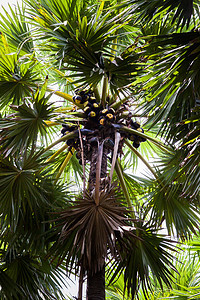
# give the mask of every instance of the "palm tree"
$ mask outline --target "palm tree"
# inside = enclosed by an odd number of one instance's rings
[[[156,9],[157,1],[149,6],[149,1],[132,1],[120,4],[116,1],[39,0],[27,1],[1,16],[0,27],[1,34],[0,49],[0,104],[1,108],[0,133],[1,259],[1,299],[65,299],[59,287],[63,272],[72,273],[79,277],[78,300],[82,299],[82,284],[87,278],[87,300],[105,299],[105,273],[110,283],[123,273],[124,292],[133,300],[141,286],[145,296],[149,292],[151,271],[161,287],[165,285],[170,287],[175,270],[172,253],[176,248],[172,240],[158,232],[161,227],[166,226],[168,235],[183,240],[189,238],[199,227],[199,128],[198,83],[199,35],[198,30],[191,31],[192,26],[198,26],[198,6],[191,1],[189,10],[185,11],[184,0],[177,2],[177,10],[172,0],[166,1]],[[133,172],[138,159],[144,163],[150,173],[147,178],[134,177]],[[147,158],[151,155],[155,155],[160,159],[155,166],[150,165]],[[165,17],[168,8],[171,12]]]

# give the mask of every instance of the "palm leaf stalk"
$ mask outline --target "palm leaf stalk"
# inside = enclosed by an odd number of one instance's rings
[[[121,167],[118,161],[116,161],[115,168],[118,178],[120,182],[121,187],[125,196],[128,206],[131,211],[131,215],[134,220],[135,217],[134,210],[129,194],[125,181],[123,175],[121,168]]]
[[[57,182],[62,173],[66,167],[66,166],[71,158],[75,149],[73,149],[69,152],[68,153],[64,161],[59,169],[59,171],[56,176],[55,180],[55,184]]]
[[[105,107],[107,94],[108,82],[108,78],[105,76],[103,80],[103,86],[102,90],[101,103],[103,107]]]
[[[157,178],[158,180],[158,176],[154,170],[150,165],[138,151],[131,145],[129,141],[126,140],[125,143],[131,150],[131,151],[135,152],[133,153],[136,154],[146,166],[154,176],[156,180]]]
[[[81,157],[83,164],[82,163],[83,167],[83,189],[85,192],[85,187],[86,187],[85,183],[86,179],[85,170],[84,155],[83,144],[80,128],[80,125],[78,121],[78,127],[79,135],[81,150]]]

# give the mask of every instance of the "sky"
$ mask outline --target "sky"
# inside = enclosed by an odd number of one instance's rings
[[[2,6],[7,9],[8,7],[8,2],[11,6],[16,4],[17,3],[17,0],[0,0],[0,10],[2,13]],[[18,1],[19,3],[20,1],[21,0]]]

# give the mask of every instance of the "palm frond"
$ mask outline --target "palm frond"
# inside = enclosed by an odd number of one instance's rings
[[[6,299],[11,300],[14,298],[17,300],[19,300],[19,295],[22,296],[22,293],[20,293],[20,289],[12,279],[7,275],[5,270],[2,269],[4,268],[0,268],[0,288],[1,286],[0,295],[1,299]]]
[[[172,0],[167,0],[160,2],[159,0],[155,0],[150,2],[148,1],[135,0],[131,0],[127,3],[130,5],[131,4],[133,8],[132,9],[132,13],[138,13],[139,15],[139,19],[149,20],[162,13],[168,13],[173,12],[173,16],[172,23],[176,21],[177,19],[177,26],[185,27],[184,26],[185,24],[188,28],[192,15],[194,15],[194,9],[198,9],[198,1],[193,1],[179,0],[175,2]]]
[[[120,182],[121,189],[122,189],[128,206],[131,211],[132,218],[133,217],[135,216],[133,207],[130,196],[126,181],[125,181],[123,172],[121,166],[118,161],[116,161],[115,170],[117,174],[119,182]]]
[[[153,125],[162,121],[162,125],[161,129],[164,136],[174,142],[183,138],[192,127],[193,124],[186,124],[183,126],[178,126],[182,121],[196,116],[198,119],[198,113],[194,110],[197,105],[196,99],[199,97],[199,87],[198,83],[199,73],[199,33],[195,31],[192,32],[180,33],[157,37],[154,44],[154,42],[150,43],[149,49],[154,46],[158,46],[160,50],[159,53],[160,58],[156,63],[154,68],[155,72],[150,80],[146,77],[147,80],[145,84],[148,89],[148,104],[144,103],[144,114],[150,114],[149,120],[147,121]],[[151,89],[149,94],[149,86],[152,85]],[[165,80],[163,80],[163,74],[165,74]],[[162,72],[162,77],[158,74]]]
[[[149,182],[152,189],[149,194],[148,201],[152,210],[152,218],[158,222],[162,223],[165,219],[167,228],[169,234],[175,234],[179,237],[183,239],[190,237],[192,232],[195,233],[199,227],[198,206],[197,204],[199,200],[198,195],[191,197],[188,194],[184,193],[185,187],[185,177],[184,173],[179,175],[179,164],[177,164],[177,157],[171,159],[171,161],[168,160],[168,165],[161,170],[163,171],[158,171],[157,174],[158,185],[154,190],[153,185],[154,184]],[[196,183],[196,181],[194,184],[197,189]]]
[[[98,6],[86,7],[87,2],[65,0],[65,3],[58,1],[43,1],[39,4],[27,1],[30,7],[30,11],[37,25],[41,26],[42,31],[46,31],[45,37],[47,41],[50,37],[50,42],[55,41],[52,50],[56,51],[61,61],[65,56],[69,56],[72,53],[76,55],[83,52],[90,61],[96,63],[95,52],[97,51],[101,51],[102,47],[106,46],[110,40],[114,40],[112,34],[118,25],[115,19],[111,20],[108,20],[109,14],[102,14],[102,5]],[[60,10],[62,6],[63,10]]]
[[[6,227],[9,226],[14,233],[17,228],[19,230],[19,234],[30,234],[33,229],[33,235],[37,236],[39,233],[36,229],[43,232],[45,229],[45,225],[41,223],[48,218],[47,210],[51,210],[57,206],[63,205],[62,201],[65,201],[65,193],[53,184],[53,179],[46,175],[45,170],[39,174],[38,172],[45,163],[38,158],[38,152],[34,156],[32,152],[23,156],[3,158],[1,155],[0,166],[0,189],[1,201],[0,206],[2,227]],[[54,198],[55,195],[58,199]]]
[[[39,26],[45,36],[41,37],[45,39],[45,49],[49,48],[49,52],[57,65],[59,61],[61,69],[66,70],[66,78],[73,78],[74,83],[81,85],[96,86],[106,76],[110,83],[111,89],[117,90],[118,87],[123,88],[131,84],[134,79],[136,74],[141,70],[143,65],[140,59],[143,54],[126,51],[121,51],[118,56],[113,53],[113,41],[115,44],[116,35],[129,21],[129,17],[122,12],[115,16],[112,11],[103,10],[104,2],[103,0],[99,6],[85,7],[87,5],[83,0],[82,5],[86,9],[82,10],[79,2],[66,0],[66,8],[61,12],[61,8],[64,4],[54,1],[43,1],[39,4],[29,1],[30,13],[33,17],[37,26]],[[40,33],[39,37],[41,41]]]
[[[41,258],[39,259],[34,255],[30,253],[21,253],[17,251],[17,248],[8,248],[7,250],[1,253],[1,262],[4,266],[5,274],[3,274],[4,279],[6,275],[14,285],[10,287],[12,292],[10,296],[16,299],[35,299],[39,300],[46,299],[56,299],[57,297],[60,299],[64,299],[64,296],[60,290],[60,284],[58,279],[62,272],[62,270],[55,270],[48,261]],[[9,293],[7,299],[14,299],[9,297]]]
[[[32,102],[28,99],[24,99],[24,103],[18,106],[11,105],[11,109],[15,111],[16,113],[10,115],[0,120],[1,136],[0,142],[1,148],[1,152],[7,155],[12,154],[18,151],[21,153],[28,147],[35,147],[38,139],[38,135],[45,137],[47,134],[47,127],[45,122],[54,117],[56,114],[53,110],[52,104],[48,102],[50,96],[43,95],[42,89],[41,92],[37,91]]]
[[[25,17],[25,8],[24,6],[20,7],[18,2],[14,10],[9,4],[9,10],[5,10],[3,7],[4,13],[0,13],[1,20],[0,21],[0,30],[6,37],[8,41],[9,46],[12,52],[16,52],[20,54],[20,56],[32,53],[34,50],[33,40],[30,33],[30,29]]]
[[[54,256],[59,256],[61,260],[65,258],[69,269],[74,267],[77,271],[81,263],[84,271],[89,270],[93,273],[101,269],[104,264],[104,259],[107,255],[107,247],[110,254],[115,255],[115,240],[116,232],[123,232],[129,224],[127,221],[126,212],[126,208],[122,206],[119,201],[121,193],[112,187],[100,193],[99,202],[99,206],[96,205],[94,198],[87,193],[87,192],[70,207],[62,212],[56,221],[56,226],[54,230],[59,233],[58,238],[58,242],[55,243],[51,250]]]
[[[19,58],[15,53],[13,54],[8,44],[5,36],[1,32],[0,37],[0,103],[0,107],[1,109],[11,103],[19,104],[23,98],[23,97],[32,95],[32,89],[35,89],[40,81],[39,71],[37,67],[37,62],[26,57]]]
[[[140,285],[147,298],[149,290],[152,288],[149,275],[150,270],[158,281],[161,287],[165,284],[170,287],[173,276],[172,270],[176,271],[172,262],[173,257],[169,251],[175,251],[175,247],[172,246],[172,241],[161,235],[157,234],[155,229],[150,222],[146,222],[142,219],[136,223],[136,230],[131,231],[135,236],[126,233],[119,242],[119,259],[115,262],[111,268],[112,272],[112,277],[110,278],[110,282],[115,281],[123,271],[124,281],[124,291],[127,291],[130,299],[134,299],[136,293],[137,293]]]

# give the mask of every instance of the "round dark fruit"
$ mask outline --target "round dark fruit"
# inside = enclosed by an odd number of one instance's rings
[[[132,142],[133,141],[136,139],[136,136],[134,135],[130,135],[129,138]]]
[[[138,148],[139,148],[140,144],[140,141],[139,143],[134,141],[133,143],[133,147]]]
[[[88,106],[84,108],[84,112],[87,114],[89,114],[91,111],[91,107]]]
[[[137,127],[137,131],[142,132],[140,133],[144,133],[144,132],[143,128],[139,127],[138,129]]]
[[[101,111],[101,113],[102,115],[106,115],[108,113],[108,109],[105,109]]]
[[[67,145],[69,146],[73,145],[74,141],[74,139],[68,139],[66,142]]]
[[[108,113],[112,113],[114,115],[115,114],[115,110],[113,108],[109,108],[108,111]]]
[[[100,106],[96,103],[93,103],[92,106],[94,109],[98,109],[99,107]]]
[[[130,124],[132,129],[137,130],[140,126],[141,125],[136,122],[133,122],[132,119]]]
[[[97,102],[95,97],[92,97],[92,96],[87,100],[91,103],[96,103]]]
[[[81,104],[82,102],[82,97],[78,95],[76,96],[75,97],[74,103],[75,102],[77,104]]]
[[[61,132],[64,136],[65,132],[69,131],[65,128],[62,128]]]
[[[80,152],[76,152],[76,158],[79,159],[81,158],[81,153]]]

